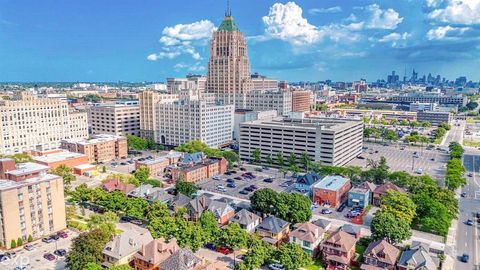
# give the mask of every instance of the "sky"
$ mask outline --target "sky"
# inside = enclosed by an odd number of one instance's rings
[[[363,78],[369,81],[385,78],[393,69],[402,77],[406,69],[408,77],[414,68],[421,75],[430,73],[451,79],[463,75],[474,81],[480,81],[480,0],[298,0],[294,1],[248,0],[231,0],[232,16],[247,39],[251,70],[275,79],[291,81],[316,81],[330,79],[337,81],[351,81]],[[168,77],[182,77],[189,73],[205,74],[209,56],[209,41],[213,32],[223,19],[226,8],[226,0],[0,0],[0,81],[35,82],[68,82],[163,81]]]

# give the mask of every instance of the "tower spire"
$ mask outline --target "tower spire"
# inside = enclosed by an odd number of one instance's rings
[[[227,0],[227,8],[225,14],[226,17],[231,17],[231,11],[230,4],[230,0]]]

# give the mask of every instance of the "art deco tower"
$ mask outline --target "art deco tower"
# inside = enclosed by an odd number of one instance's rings
[[[218,29],[214,33],[211,41],[210,56],[208,67],[208,73],[206,85],[207,91],[216,94],[218,98],[228,104],[235,104],[236,108],[245,108],[245,93],[253,89],[253,87],[250,75],[250,66],[247,54],[247,47],[244,35],[240,31],[232,17],[230,11],[227,11],[224,19]]]

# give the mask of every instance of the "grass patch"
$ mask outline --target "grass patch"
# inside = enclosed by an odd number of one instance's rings
[[[320,270],[324,269],[323,266],[321,258],[317,258],[317,259],[313,261],[313,263],[304,267],[303,268],[307,270]]]
[[[464,146],[475,147],[480,147],[480,141],[464,140],[463,143]]]

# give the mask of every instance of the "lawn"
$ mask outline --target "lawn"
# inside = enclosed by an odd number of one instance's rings
[[[313,262],[313,263],[307,266],[303,267],[303,269],[310,270],[321,270],[323,269],[322,262],[321,258],[319,258],[314,261]]]
[[[473,147],[480,147],[480,143],[479,141],[465,140],[463,141],[463,145]]]

